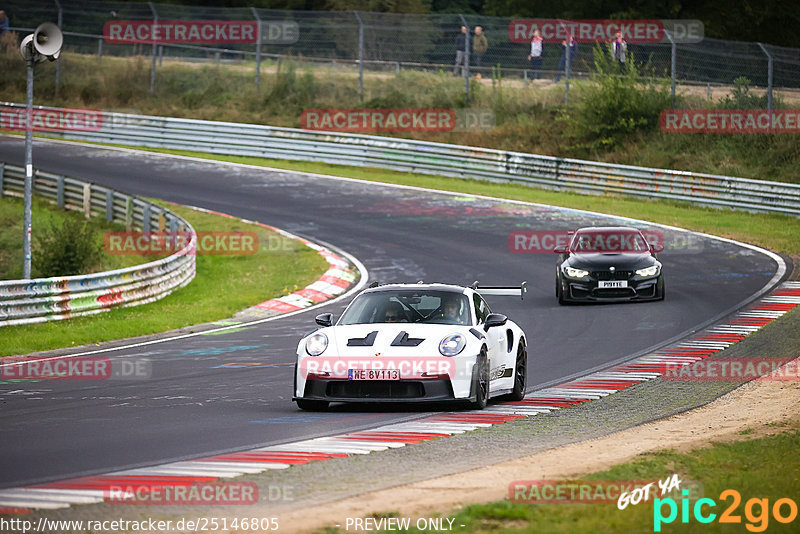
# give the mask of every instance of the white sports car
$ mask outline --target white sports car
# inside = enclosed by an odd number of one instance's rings
[[[317,315],[316,322],[321,328],[301,339],[298,345],[293,399],[303,410],[325,410],[331,402],[398,402],[463,401],[473,408],[482,410],[490,398],[502,396],[512,400],[521,400],[525,393],[527,366],[526,339],[520,327],[500,314],[492,313],[482,295],[515,295],[523,297],[527,287],[524,282],[518,287],[480,287],[476,282],[472,288],[439,284],[399,284],[378,286],[374,284],[356,297],[335,324],[331,313]]]

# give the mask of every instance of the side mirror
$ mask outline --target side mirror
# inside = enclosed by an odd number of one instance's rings
[[[650,251],[653,253],[659,253],[663,251],[665,247],[661,244],[656,243],[658,244],[651,244],[650,247]]]
[[[567,254],[568,252],[568,247],[564,245],[563,245],[555,247],[553,251],[553,252],[557,254]]]
[[[487,331],[491,328],[505,325],[507,321],[507,316],[503,315],[504,314],[490,313],[486,319],[484,327],[484,331]]]
[[[333,323],[333,313],[323,313],[315,317],[315,322],[319,325],[325,327],[330,327]]]

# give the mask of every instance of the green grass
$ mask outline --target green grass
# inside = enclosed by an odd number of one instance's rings
[[[296,241],[287,239],[266,228],[217,215],[202,213],[185,207],[170,205],[166,206],[191,223],[197,232],[257,232],[262,245],[255,255],[197,255],[197,276],[189,285],[154,303],[130,308],[116,309],[98,315],[40,324],[3,327],[0,342],[0,356],[5,356],[94,343],[134,336],[139,336],[226,318],[243,309],[274,297],[290,293],[313,282],[328,268],[327,262],[315,251]],[[263,246],[270,241],[281,246]]]
[[[613,195],[586,195],[543,190],[515,184],[505,184],[399,172],[386,170],[306,162],[298,162],[247,157],[215,155],[195,152],[158,149],[146,149],[156,152],[183,155],[239,163],[339,176],[371,181],[414,186],[561,206],[635,218],[670,225],[738,240],[788,254],[800,254],[800,218],[776,214],[758,214],[732,210],[697,207],[682,202],[649,200]]]
[[[745,525],[766,526],[768,532],[797,532],[800,518],[787,525],[780,524],[771,517],[763,524],[758,505],[751,509],[754,515],[751,521],[745,514],[746,502],[752,498],[769,499],[770,512],[776,499],[789,498],[798,504],[798,489],[800,485],[800,464],[796,458],[796,451],[800,449],[800,431],[793,429],[776,435],[714,445],[684,454],[679,454],[669,450],[644,454],[634,461],[615,466],[607,471],[584,476],[580,480],[650,481],[663,480],[675,473],[684,481],[693,481],[704,497],[712,499],[718,504],[712,511],[718,516],[732,503],[731,499],[720,499],[720,493],[727,489],[739,491],[742,500],[734,514],[741,516],[742,523],[723,525],[716,521],[706,525],[698,523],[690,512],[688,524],[681,524],[680,512],[673,524],[664,526],[662,532],[748,532]],[[464,524],[462,531],[480,533],[549,533],[594,534],[598,532],[653,533],[654,513],[653,501],[618,510],[616,503],[562,504],[538,504],[516,503],[506,500],[486,504],[469,506],[454,515],[456,525]],[[783,514],[789,514],[788,506],[783,506]],[[665,505],[663,510],[666,515],[668,510]]]
[[[24,204],[20,197],[5,196],[0,201],[0,280],[22,279],[23,220]],[[58,209],[54,204],[37,197],[33,197],[31,206],[33,243],[31,271],[32,277],[47,277],[49,273],[43,273],[37,261],[37,234],[42,231],[61,224],[65,219],[86,220],[81,212]],[[118,269],[158,259],[158,256],[115,255],[103,254],[99,262],[83,274]],[[102,245],[104,232],[125,232],[124,224],[106,222],[104,216],[94,216],[89,223],[94,230],[98,243]]]

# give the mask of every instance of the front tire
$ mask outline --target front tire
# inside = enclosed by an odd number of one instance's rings
[[[527,353],[524,342],[520,340],[515,364],[514,381],[514,386],[512,391],[508,396],[511,401],[520,401],[524,399],[527,379]]]
[[[469,403],[470,408],[476,410],[482,410],[487,406],[489,394],[489,369],[488,360],[485,348],[481,350],[473,372],[473,389],[475,392],[475,400]]]
[[[297,399],[296,402],[298,406],[301,410],[308,411],[324,411],[329,407],[329,402],[316,400]]]
[[[560,305],[566,305],[567,301],[564,299],[562,286],[561,281],[560,281],[557,276],[556,285],[556,294],[559,306]]]
[[[661,287],[660,295],[658,299],[656,300],[663,301],[665,298],[665,287],[664,282],[662,277],[661,283],[659,284]]]

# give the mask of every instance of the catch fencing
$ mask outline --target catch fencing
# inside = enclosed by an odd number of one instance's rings
[[[290,60],[306,64],[359,70],[354,82],[362,94],[364,71],[396,72],[407,69],[450,73],[467,78],[479,74],[485,77],[529,80],[532,74],[528,60],[530,44],[514,38],[510,28],[513,18],[452,14],[409,14],[350,11],[304,11],[171,5],[139,2],[90,2],[70,3],[57,0],[7,0],[2,3],[15,30],[26,33],[44,21],[55,21],[65,33],[65,51],[77,53],[118,56],[143,55],[151,57],[151,92],[157,86],[157,68],[165,56],[193,61],[255,60],[254,81],[259,85],[263,69],[280,70],[282,61]],[[660,42],[630,42],[627,50],[637,62],[650,68],[652,72],[676,84],[703,85],[711,95],[711,86],[731,86],[737,78],[747,77],[750,86],[766,88],[771,96],[774,89],[800,89],[800,49],[753,43],[705,38],[698,42],[682,42],[669,36]],[[253,21],[259,28],[257,42],[210,45],[185,44],[155,40],[146,43],[120,44],[103,36],[106,25],[115,22],[188,21]],[[541,74],[553,80],[560,70],[567,70],[565,90],[569,91],[569,78],[585,77],[593,71],[593,43],[581,43],[569,70],[562,65],[562,46],[556,42],[543,45]],[[470,39],[474,40],[474,27],[481,26],[489,44],[484,54],[469,53],[466,69],[454,69],[455,40],[463,24],[470,29]],[[58,88],[61,73],[60,60],[55,80]],[[469,84],[464,85],[468,96]]]
[[[97,130],[49,132],[62,138],[134,146],[205,152],[219,154],[321,162],[472,179],[520,183],[539,188],[595,194],[611,193],[656,199],[670,199],[705,205],[800,216],[800,185],[707,174],[587,161],[483,148],[368,135],[315,131],[258,125],[148,116],[97,111]],[[0,114],[7,112],[18,113],[20,104],[0,103]],[[36,108],[62,111],[54,108]]]
[[[180,236],[185,246],[166,258],[127,268],[85,275],[0,281],[0,327],[13,325],[36,323],[98,313],[114,308],[145,304],[159,299],[190,282],[195,276],[196,233],[188,222],[167,209],[109,188],[78,179],[37,170],[34,174],[33,193],[54,202],[61,208],[81,211],[88,217],[104,214],[106,220],[124,223],[128,229],[140,228],[146,236],[152,231],[168,231],[172,235]],[[25,176],[24,168],[0,162],[0,196],[23,196]]]

